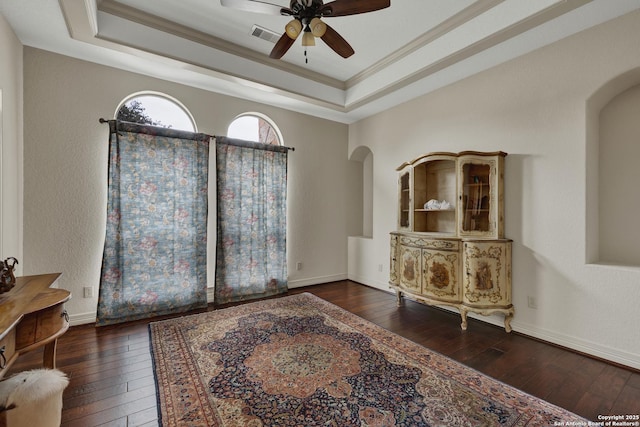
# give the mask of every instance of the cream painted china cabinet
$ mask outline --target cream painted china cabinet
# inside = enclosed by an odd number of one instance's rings
[[[510,323],[514,313],[511,297],[511,240],[504,238],[504,160],[507,154],[503,152],[477,152],[467,151],[459,153],[430,153],[397,167],[399,174],[398,230],[391,233],[390,274],[390,286],[396,291],[399,305],[403,296],[431,305],[443,305],[458,308],[462,319],[461,329],[467,330],[467,312],[489,315],[503,312],[505,331],[511,332]]]

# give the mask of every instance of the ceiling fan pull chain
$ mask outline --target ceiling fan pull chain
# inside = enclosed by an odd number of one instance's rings
[[[307,50],[305,47],[304,53],[305,59],[305,63],[308,64],[308,61]]]

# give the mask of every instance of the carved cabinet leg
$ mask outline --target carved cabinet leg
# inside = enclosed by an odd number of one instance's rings
[[[467,310],[463,308],[460,308],[460,314],[462,319],[461,328],[461,329],[466,331],[467,329],[468,322],[467,321]]]
[[[505,313],[505,318],[504,323],[505,327],[505,331],[508,333],[512,331],[511,325],[511,321],[514,316],[514,312],[512,311],[508,313]]]
[[[398,291],[396,291],[397,306],[401,306],[402,304],[402,292]]]

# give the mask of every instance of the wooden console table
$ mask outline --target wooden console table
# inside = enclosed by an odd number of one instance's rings
[[[40,275],[17,277],[15,287],[8,292],[0,294],[0,380],[20,354],[24,353],[44,345],[43,366],[51,369],[55,368],[55,362],[57,338],[66,332],[69,326],[68,315],[63,305],[71,298],[71,293],[63,289],[51,288],[62,274],[53,273]]]

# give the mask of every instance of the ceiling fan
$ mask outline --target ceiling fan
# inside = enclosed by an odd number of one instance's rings
[[[221,5],[246,11],[276,15],[290,16],[294,18],[285,26],[285,32],[280,38],[270,53],[271,58],[280,59],[289,49],[302,32],[302,46],[315,46],[315,37],[321,38],[328,46],[342,57],[347,58],[354,54],[354,50],[344,38],[330,26],[323,22],[321,18],[344,16],[370,12],[390,7],[390,0],[336,0],[325,3],[321,0],[291,0],[289,8],[259,0],[221,0]]]

